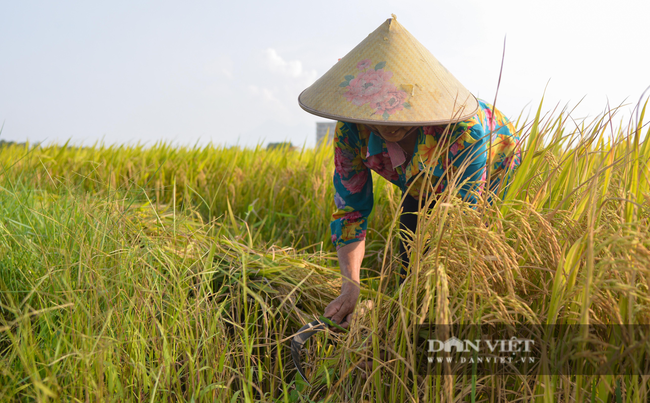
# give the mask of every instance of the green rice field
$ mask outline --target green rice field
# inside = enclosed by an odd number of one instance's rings
[[[95,145],[91,147],[10,145],[0,148],[0,402],[245,402],[648,402],[650,376],[580,375],[417,375],[412,334],[421,323],[590,324],[650,324],[650,131],[643,127],[645,104],[630,117],[613,110],[589,120],[575,121],[566,111],[515,120],[522,139],[522,162],[506,195],[489,204],[482,201],[474,208],[448,193],[420,221],[413,246],[411,274],[400,288],[397,257],[400,192],[389,183],[375,176],[375,207],[370,219],[357,316],[347,333],[321,332],[307,342],[304,363],[310,386],[296,373],[289,350],[290,337],[303,325],[319,317],[328,303],[338,295],[341,281],[329,231],[333,202],[333,150],[326,146],[298,150],[250,148]]]

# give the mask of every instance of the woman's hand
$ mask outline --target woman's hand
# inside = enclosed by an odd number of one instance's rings
[[[356,288],[352,287],[342,291],[340,295],[327,306],[324,312],[324,316],[331,319],[334,322],[347,329],[350,323],[360,293],[358,285]]]
[[[342,277],[342,285],[340,295],[329,304],[325,309],[324,316],[339,324],[342,327],[347,328],[348,327],[360,293],[360,268],[365,252],[365,240],[361,240],[344,246],[337,251],[340,269]]]

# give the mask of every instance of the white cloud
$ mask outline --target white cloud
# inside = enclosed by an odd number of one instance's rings
[[[274,48],[269,48],[264,51],[264,55],[267,65],[272,72],[281,74],[289,77],[301,79],[311,84],[317,78],[317,72],[314,70],[307,71],[303,70],[302,62],[298,60],[285,61],[277,52]]]
[[[215,74],[224,76],[232,81],[233,77],[234,64],[232,59],[228,56],[223,55],[204,64],[204,72],[211,75]]]
[[[314,118],[300,109],[297,100],[298,94],[315,81],[317,77],[316,70],[305,69],[304,64],[299,60],[288,60],[284,58],[272,47],[265,50],[259,50],[257,54],[257,63],[244,63],[245,73],[240,74],[236,69],[234,76],[246,79],[245,88],[249,97],[248,102],[250,106],[254,105],[256,112],[249,123],[267,121],[271,121],[288,126],[293,126],[299,123],[309,125]]]
[[[226,68],[222,68],[221,71],[222,74],[228,78],[231,79],[233,78],[232,71]]]
[[[264,100],[272,103],[276,103],[284,107],[282,103],[273,93],[270,89],[262,87],[262,88],[258,87],[254,85],[249,85],[248,88],[251,93],[256,96],[261,96]]]

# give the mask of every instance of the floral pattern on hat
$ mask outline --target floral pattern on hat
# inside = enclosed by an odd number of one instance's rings
[[[339,86],[344,88],[348,86],[348,90],[343,94],[349,102],[357,106],[362,106],[368,103],[374,111],[371,116],[376,114],[381,115],[384,120],[388,120],[391,115],[405,108],[409,109],[412,107],[407,100],[408,94],[404,91],[397,88],[393,83],[389,81],[392,77],[393,73],[385,69],[386,62],[382,61],[378,63],[371,69],[372,63],[371,59],[365,59],[357,62],[357,68],[360,72],[356,77],[353,75],[346,75],[343,82]]]

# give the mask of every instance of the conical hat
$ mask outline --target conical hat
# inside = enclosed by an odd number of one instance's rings
[[[394,16],[387,20],[299,96],[299,104],[305,111],[322,117],[349,122],[385,125],[433,125],[466,120],[478,112],[478,101],[435,57],[400,24]]]

